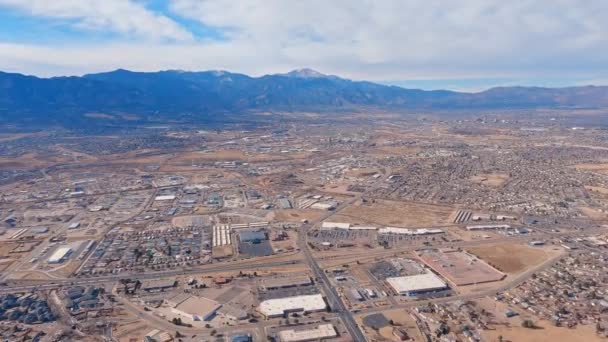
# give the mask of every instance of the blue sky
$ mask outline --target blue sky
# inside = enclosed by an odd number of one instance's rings
[[[503,1],[499,0],[306,0],[87,0],[0,0],[0,70],[45,76],[75,75],[121,68],[149,71],[167,69],[199,70],[222,69],[254,75],[285,72],[295,68],[309,67],[324,73],[360,80],[368,80],[412,88],[476,91],[496,86],[524,85],[557,87],[575,85],[608,85],[608,0],[552,0],[549,7],[546,2],[534,0]]]

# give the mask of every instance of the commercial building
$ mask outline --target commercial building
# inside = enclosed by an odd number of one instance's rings
[[[321,230],[340,229],[348,229],[350,228],[350,224],[349,223],[329,222],[323,222],[321,228]]]
[[[327,308],[327,304],[321,294],[316,294],[314,295],[307,295],[273,299],[271,299],[261,302],[258,308],[258,311],[268,318],[275,317],[279,317],[292,312],[305,312],[303,313],[323,311]]]
[[[69,255],[72,251],[73,250],[69,247],[60,247],[47,259],[48,263],[60,263],[64,261]]]
[[[173,200],[177,197],[174,195],[160,195],[155,197],[155,201],[164,201]]]
[[[283,288],[311,285],[313,280],[307,275],[303,275],[293,274],[287,277],[281,277],[266,279],[262,281],[261,286],[263,290],[269,290]]]
[[[473,230],[493,230],[502,229],[506,230],[511,228],[511,226],[509,225],[504,224],[500,224],[498,225],[475,225],[467,226],[466,229],[470,231]]]
[[[203,297],[199,297],[188,295],[180,294],[166,301],[168,305],[172,306],[171,311],[176,315],[187,318],[194,321],[209,321],[215,317],[216,313],[223,306],[215,301]]]
[[[145,280],[142,282],[141,289],[147,292],[158,292],[175,287],[177,282],[175,279],[160,279],[158,280]]]
[[[260,241],[267,240],[266,232],[262,231],[258,231],[244,230],[238,233],[240,241],[243,242],[259,243]]]
[[[378,231],[379,234],[388,234],[411,235],[424,235],[441,234],[445,232],[440,229],[430,229],[426,228],[412,229],[405,228],[389,227],[384,228],[380,228]]]
[[[300,330],[292,330],[294,329],[280,331],[278,334],[279,340],[282,342],[293,342],[316,341],[321,339],[330,338],[334,338],[338,336],[336,330],[332,324],[322,324],[312,329]]]
[[[428,273],[409,276],[395,277],[387,278],[386,280],[389,285],[393,288],[395,292],[401,295],[414,296],[420,294],[444,290],[448,289],[447,285],[443,280],[433,273],[429,272]]]

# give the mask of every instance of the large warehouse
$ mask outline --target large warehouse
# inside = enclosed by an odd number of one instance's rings
[[[447,284],[439,277],[433,273],[429,272],[428,273],[409,276],[395,277],[387,278],[386,280],[396,293],[407,296],[417,296],[415,295],[443,290],[448,289]]]
[[[295,330],[293,329],[280,331],[278,334],[279,340],[282,342],[295,342],[316,341],[324,339],[334,338],[338,336],[337,332],[332,324],[323,324],[311,329],[301,330]]]
[[[268,318],[275,317],[279,317],[292,312],[313,312],[322,311],[327,308],[327,304],[321,294],[317,294],[313,295],[307,295],[273,299],[271,299],[261,302],[258,308],[258,311]]]
[[[48,263],[60,263],[64,261],[69,255],[72,251],[73,250],[69,247],[61,247],[57,249],[56,249],[52,255],[48,258]]]

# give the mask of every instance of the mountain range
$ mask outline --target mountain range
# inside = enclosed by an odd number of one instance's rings
[[[476,93],[468,93],[443,90],[429,91],[402,88],[363,81],[353,81],[335,76],[325,75],[310,69],[295,70],[288,73],[252,77],[242,74],[218,71],[189,72],[176,70],[153,72],[136,72],[119,69],[111,72],[89,74],[79,77],[63,77],[41,78],[14,73],[0,72],[0,120],[9,121],[35,120],[60,122],[80,118],[87,113],[125,113],[134,114],[141,118],[174,119],[186,116],[202,120],[209,120],[227,114],[259,112],[297,112],[310,111],[329,112],[374,109],[395,111],[471,109],[578,108],[597,108],[608,107],[608,86],[594,86],[555,88],[525,87],[499,87]]]

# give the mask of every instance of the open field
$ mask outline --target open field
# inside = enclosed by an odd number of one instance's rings
[[[504,272],[514,274],[525,270],[535,265],[539,264],[553,255],[555,255],[556,251],[540,248],[534,248],[519,244],[501,244],[499,245],[491,245],[468,248],[467,251],[477,256],[491,265]]]
[[[604,162],[599,162],[601,163],[585,163],[577,164],[574,166],[577,170],[592,171],[600,173],[608,173],[608,163]]]
[[[608,188],[604,187],[594,186],[585,186],[585,189],[591,192],[596,193],[602,194],[604,195],[608,195]]]
[[[274,220],[278,221],[293,222],[299,222],[305,219],[310,221],[315,220],[327,212],[320,210],[316,210],[308,209],[310,210],[302,209],[281,209],[274,211]]]
[[[504,185],[504,184],[509,178],[508,174],[496,173],[490,174],[482,174],[473,176],[470,178],[471,182],[483,185],[494,187],[500,187]]]
[[[608,218],[608,214],[605,212],[599,210],[599,209],[588,207],[579,207],[579,208],[583,214],[584,215],[594,220],[604,220]]]
[[[408,202],[402,202],[382,200],[375,200],[375,202],[349,206],[332,217],[332,222],[344,222],[366,224],[373,224],[387,226],[410,227],[429,227],[439,225],[444,225],[449,223],[449,215],[454,211],[452,207],[446,206],[427,204]]]

